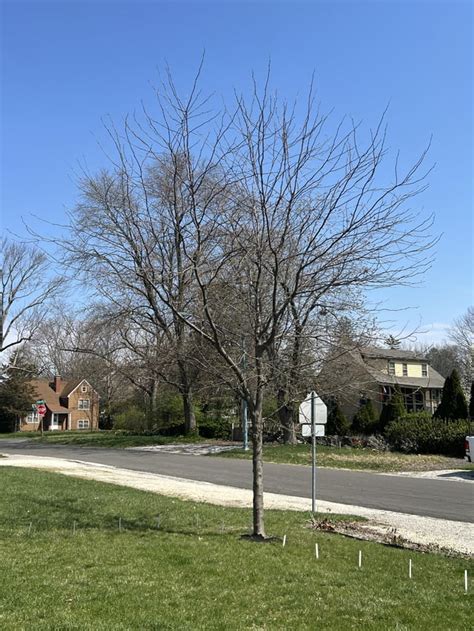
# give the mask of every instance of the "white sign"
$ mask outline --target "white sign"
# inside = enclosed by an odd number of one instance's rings
[[[318,395],[314,392],[308,394],[304,401],[303,401],[299,407],[299,424],[311,424],[311,405],[313,400],[314,410],[314,422],[318,425],[323,425],[327,423],[327,407]]]
[[[310,437],[311,435],[311,424],[306,423],[301,425],[302,435],[304,437]],[[315,435],[316,437],[320,437],[325,436],[325,425],[315,425]]]

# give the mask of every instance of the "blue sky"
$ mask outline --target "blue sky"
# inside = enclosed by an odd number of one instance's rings
[[[105,137],[100,118],[110,115],[115,120],[139,107],[141,100],[153,105],[152,84],[158,83],[158,71],[168,61],[180,87],[186,90],[204,48],[206,57],[203,87],[229,98],[235,86],[240,91],[248,89],[250,72],[263,73],[271,57],[273,84],[282,96],[291,98],[303,93],[314,70],[318,97],[324,110],[334,110],[335,121],[346,114],[373,126],[388,103],[389,144],[393,150],[400,149],[405,160],[415,159],[434,135],[428,162],[437,164],[429,179],[430,187],[414,203],[423,213],[435,212],[437,233],[444,233],[436,250],[436,261],[420,287],[388,290],[379,295],[387,308],[403,310],[382,315],[385,320],[395,320],[395,329],[421,327],[433,341],[443,336],[445,327],[473,302],[473,150],[472,107],[473,11],[471,2],[268,2],[66,2],[2,2],[2,103],[1,124],[2,144],[1,187],[2,231],[24,234],[23,219],[28,222],[32,214],[59,224],[77,199],[75,177],[80,161],[95,169],[106,163],[97,143]]]

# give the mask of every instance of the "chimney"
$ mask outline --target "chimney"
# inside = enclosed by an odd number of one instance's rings
[[[57,375],[55,375],[54,378],[54,389],[56,393],[60,393],[60,392],[62,389],[62,380],[61,376]]]

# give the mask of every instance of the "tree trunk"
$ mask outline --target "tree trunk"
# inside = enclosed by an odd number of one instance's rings
[[[277,394],[278,410],[278,416],[283,435],[283,442],[286,444],[297,444],[296,436],[296,432],[294,420],[294,411],[292,405],[286,402],[285,392],[283,389],[279,389]]]
[[[183,403],[183,409],[185,428],[185,434],[190,435],[195,434],[197,431],[196,417],[194,411],[192,387],[185,366],[180,363],[179,367],[181,382],[180,391]]]
[[[157,416],[157,404],[159,392],[159,382],[157,378],[153,378],[151,383],[150,392],[150,415],[149,419],[147,423],[148,429],[152,429],[154,425],[158,423]]]
[[[186,391],[182,392],[183,407],[185,427],[185,434],[190,435],[195,434],[197,430],[196,418],[194,413],[193,398],[191,388],[188,388]]]
[[[262,409],[262,402],[261,397],[257,397],[257,406],[249,406],[250,410],[250,417],[252,425],[253,461],[253,536],[259,538],[265,539],[263,489],[264,491],[263,474],[263,432]]]

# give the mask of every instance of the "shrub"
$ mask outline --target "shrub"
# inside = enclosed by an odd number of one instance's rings
[[[232,422],[230,418],[218,415],[205,415],[199,423],[198,430],[200,436],[205,438],[228,439],[232,438]]]
[[[234,400],[214,398],[203,404],[199,412],[198,427],[199,435],[206,438],[229,439],[232,437],[232,421],[236,419],[236,413]]]
[[[174,392],[163,391],[157,398],[154,408],[154,414],[152,424],[153,429],[159,429],[164,435],[178,435],[184,433],[183,399],[180,395]],[[197,411],[195,405],[195,415]]]
[[[329,408],[326,430],[328,435],[332,435],[343,436],[348,434],[351,426],[351,424],[346,417],[339,406],[338,402],[336,400]]]
[[[464,420],[448,421],[437,419],[431,419],[425,412],[415,414],[408,414],[396,421],[391,422],[385,429],[385,435],[392,448],[406,453],[437,454],[458,457],[464,457],[464,440],[466,435],[474,431],[474,424]]]
[[[398,386],[395,386],[394,390],[390,399],[387,403],[385,403],[382,409],[379,422],[379,426],[382,431],[391,423],[404,416],[406,413],[403,396]]]
[[[469,411],[469,415],[472,421],[473,419],[474,421],[474,380],[471,384],[470,394]]]
[[[131,405],[115,416],[114,427],[119,430],[124,430],[136,433],[141,433],[148,429],[149,420],[144,410],[135,405]]]
[[[446,378],[442,393],[441,401],[436,411],[434,416],[441,419],[464,419],[468,417],[468,408],[462,387],[458,371],[454,368],[452,373]]]
[[[374,407],[371,399],[368,399],[359,409],[355,415],[352,422],[353,430],[355,433],[359,432],[363,434],[372,434],[378,429],[379,419],[379,415]]]

